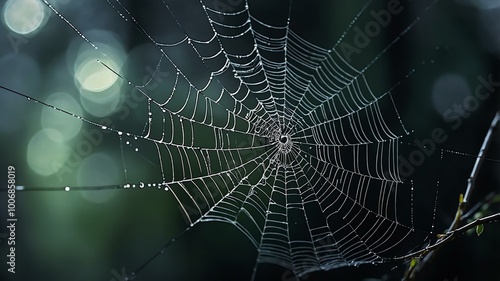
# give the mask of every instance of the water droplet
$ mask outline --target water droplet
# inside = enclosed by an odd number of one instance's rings
[[[66,191],[70,191],[70,187],[68,186],[67,186],[63,189]]]
[[[117,134],[121,136],[123,133],[120,131],[116,132],[119,133]]]
[[[101,128],[104,130],[108,129],[107,128],[107,126],[102,126]]]
[[[138,152],[140,150],[137,148],[135,148],[135,151]]]

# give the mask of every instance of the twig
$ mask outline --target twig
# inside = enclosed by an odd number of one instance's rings
[[[466,220],[471,218],[473,216],[478,212],[479,212],[481,208],[485,209],[485,206],[488,206],[495,203],[495,201],[498,195],[496,192],[490,192],[489,194],[485,196],[482,200],[478,202],[472,207],[464,214],[462,214],[461,219],[462,222]]]
[[[471,229],[478,225],[492,223],[500,221],[500,213],[496,213],[485,217],[479,218],[467,224],[457,228],[451,231],[439,235],[440,239],[439,239],[434,243],[428,246],[423,249],[401,256],[393,258],[394,261],[403,260],[407,260],[424,255],[429,254],[440,248],[445,244],[452,241],[466,232]],[[422,261],[418,264],[422,265],[425,261]]]
[[[482,165],[484,161],[484,155],[488,148],[491,142],[491,137],[493,133],[497,126],[498,122],[500,118],[500,112],[497,112],[494,118],[491,123],[480,150],[474,166],[470,176],[468,180],[468,185],[464,196],[462,201],[459,205],[459,210],[460,216],[453,221],[448,230],[452,230],[459,226],[460,222],[461,215],[464,214],[469,203],[470,199],[472,193],[475,188],[475,184],[477,176]]]
[[[408,254],[403,256],[394,258],[394,260],[405,260],[425,256],[420,262],[413,266],[409,266],[405,273],[403,280],[414,280],[418,272],[421,271],[424,266],[429,263],[439,248],[461,235],[468,230],[478,225],[488,223],[500,221],[500,213],[477,219],[461,227],[459,227],[470,201],[471,195],[475,188],[475,183],[480,169],[484,161],[484,156],[492,140],[491,136],[492,136],[497,126],[500,119],[500,112],[497,112],[491,123],[482,145],[480,149],[473,168],[469,178],[467,188],[464,196],[460,196],[459,203],[455,217],[453,221],[444,234],[440,234],[438,240],[434,243],[425,247],[425,248]],[[471,216],[468,212],[467,216]]]

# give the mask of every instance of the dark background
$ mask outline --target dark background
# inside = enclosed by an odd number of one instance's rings
[[[442,128],[449,138],[437,148],[452,151],[441,154],[437,149],[409,178],[415,182],[415,220],[422,229],[438,233],[448,226],[455,213],[459,194],[465,191],[467,180],[489,125],[498,107],[497,89],[454,130],[443,118],[443,111],[461,103],[478,85],[478,77],[492,76],[494,81],[500,81],[498,58],[499,53],[500,9],[488,9],[469,5],[464,1],[439,1],[433,6],[430,1],[400,1],[403,9],[360,53],[353,56],[352,65],[359,69],[367,65],[419,16],[419,21],[402,38],[381,55],[365,73],[369,83],[378,94],[395,86],[393,96],[405,127],[414,132],[403,139],[402,152],[410,153],[415,148],[414,141],[429,138],[435,128]],[[5,262],[0,263],[2,280],[110,280],[123,269],[129,273],[145,262],[170,239],[187,226],[172,196],[160,191],[85,191],[62,192],[64,186],[100,185],[123,183],[123,170],[118,138],[112,134],[104,133],[104,141],[93,151],[103,157],[85,163],[87,171],[77,168],[62,181],[55,175],[42,176],[33,171],[28,163],[28,143],[41,128],[40,117],[45,107],[3,90],[0,94],[0,117],[1,179],[5,178],[7,165],[15,165],[17,184],[33,187],[61,187],[61,191],[17,192],[17,275],[7,275]],[[62,20],[47,9],[48,21],[36,34],[16,35],[5,24],[0,27],[0,84],[41,100],[56,91],[65,91],[79,101],[79,90],[73,79],[75,55],[78,46],[91,47]],[[229,225],[217,223],[197,224],[143,270],[135,280],[248,280],[252,273],[257,252],[241,232]],[[486,225],[482,236],[466,235],[445,246],[420,276],[419,280],[500,280],[498,225]],[[56,2],[55,7],[85,35],[95,28],[114,32],[128,58],[123,69],[129,79],[141,79],[148,71],[138,70],[153,64],[159,57],[149,56],[147,50],[133,49],[145,40],[130,24],[124,22],[106,2],[97,0],[80,2]],[[291,28],[310,42],[326,48],[333,46],[349,23],[361,9],[364,3],[359,1],[293,1]],[[301,278],[304,280],[400,280],[406,265],[396,264],[335,269],[328,272],[315,272]],[[180,39],[172,22],[167,21],[156,1],[124,2],[148,32],[171,43]],[[479,177],[472,201],[477,202],[491,191],[498,191],[500,137],[496,133]],[[251,12],[261,19],[280,22],[288,9],[288,1],[249,1]],[[199,3],[195,1],[167,1],[189,30],[196,32],[198,25],[202,23]],[[294,280],[292,273],[275,265],[261,264],[257,275],[259,280]],[[132,160],[128,170],[131,176],[146,182],[158,176],[157,170],[150,170],[143,160]],[[362,28],[373,19],[369,12],[385,9],[385,1],[374,1],[353,25]],[[116,121],[116,127],[140,132],[140,125]],[[243,1],[221,1],[229,9],[240,10]],[[146,108],[139,106],[133,110],[132,117],[145,115]],[[90,121],[101,122],[105,117],[82,113]],[[118,89],[125,100],[130,91],[122,83]],[[354,42],[353,30],[345,36],[344,42]],[[0,248],[3,262],[7,248],[3,239]],[[81,132],[68,145],[74,145],[84,137]],[[93,125],[84,123],[82,130],[92,131]],[[6,203],[6,192],[1,192],[1,200]],[[6,216],[2,203],[2,222]],[[110,120],[117,119],[117,115],[109,114]],[[155,154],[144,154],[152,160]],[[142,149],[142,143],[132,143]],[[405,77],[414,68],[414,74]],[[107,34],[103,40],[111,40]],[[490,208],[498,211],[498,205]]]

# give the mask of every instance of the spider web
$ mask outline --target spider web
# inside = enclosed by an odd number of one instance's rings
[[[372,65],[398,40],[399,36],[362,67],[355,67],[342,55],[341,43],[350,34],[359,17],[368,12],[371,2],[364,5],[331,48],[324,48],[310,42],[294,31],[293,1],[280,1],[281,10],[270,18],[246,1],[241,1],[230,11],[221,12],[218,7],[203,1],[188,2],[189,10],[177,2],[163,1],[157,7],[168,27],[168,37],[144,22],[124,2],[108,0],[108,4],[127,27],[134,27],[138,40],[145,42],[155,67],[148,81],[136,79],[134,73],[123,72],[99,59],[100,64],[124,82],[124,86],[145,98],[131,116],[110,127],[82,116],[75,117],[112,135],[119,141],[125,183],[118,185],[120,189],[160,189],[174,196],[189,226],[182,234],[203,222],[222,222],[231,224],[244,234],[257,250],[257,259],[252,278],[257,279],[259,264],[276,264],[291,270],[298,277],[310,272],[354,265],[386,263],[397,254],[405,253],[427,240],[430,232],[419,230],[413,223],[413,187],[400,177],[398,158],[401,139],[408,134],[402,122],[391,93],[394,88],[375,90],[365,75]],[[49,3],[44,2],[57,14],[100,55],[107,54]],[[144,180],[133,171],[140,161],[149,162],[153,179]],[[400,35],[404,35],[419,20],[414,20]],[[177,236],[162,248],[162,253],[176,240]],[[168,79],[157,79],[161,73],[169,73]],[[188,24],[194,17],[199,24]],[[57,107],[52,108],[73,115]],[[133,274],[138,273],[150,260]],[[71,185],[68,190],[79,189]],[[159,85],[150,87],[159,80]]]

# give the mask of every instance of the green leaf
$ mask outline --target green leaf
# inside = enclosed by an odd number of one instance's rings
[[[411,262],[410,263],[410,268],[412,268],[416,266],[418,262],[418,259],[416,258],[412,258]]]
[[[477,236],[480,236],[484,230],[484,225],[482,224],[480,224],[476,226],[476,232]]]

